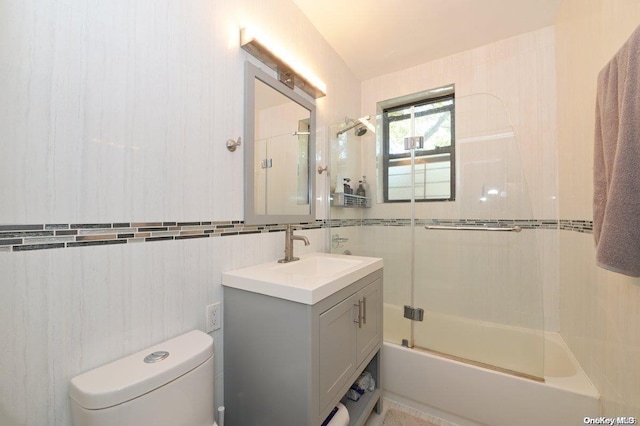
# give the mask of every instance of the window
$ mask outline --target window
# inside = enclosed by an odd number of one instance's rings
[[[385,202],[398,202],[409,201],[412,195],[411,180],[411,151],[405,148],[405,138],[415,136],[423,136],[425,145],[415,150],[414,184],[416,201],[451,201],[455,199],[455,149],[454,112],[455,100],[452,87],[445,88],[449,93],[443,96],[441,88],[426,93],[432,96],[400,105],[382,108],[383,120],[382,145],[383,159],[383,194]],[[440,96],[434,96],[433,92],[440,92]]]

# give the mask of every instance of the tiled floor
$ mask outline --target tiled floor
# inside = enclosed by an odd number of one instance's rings
[[[407,406],[385,398],[383,402],[383,412],[379,415],[373,412],[365,424],[365,426],[383,426],[384,417],[389,409],[394,408],[394,409],[408,413],[420,419],[426,420],[435,425],[442,426],[457,426],[456,424],[446,421],[419,411]]]

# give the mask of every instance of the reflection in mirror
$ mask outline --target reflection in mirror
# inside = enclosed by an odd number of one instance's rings
[[[310,160],[315,152],[314,145],[315,109],[314,105],[261,70],[247,62],[245,89],[245,224],[277,224],[308,222],[314,220],[313,191],[314,174],[310,172]]]
[[[254,130],[255,134],[254,171],[254,181],[256,190],[254,196],[254,213],[258,215],[291,215],[308,213],[309,208],[308,161],[309,111],[280,93],[275,91],[258,79],[255,83],[255,101]]]

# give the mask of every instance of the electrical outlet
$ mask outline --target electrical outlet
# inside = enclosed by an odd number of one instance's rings
[[[221,317],[220,306],[221,306],[220,302],[219,302],[206,306],[206,316],[205,325],[206,323],[205,331],[208,333],[217,330],[221,328]]]

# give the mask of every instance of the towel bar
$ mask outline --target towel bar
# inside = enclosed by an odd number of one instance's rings
[[[449,226],[431,225],[427,225],[424,229],[437,230],[457,230],[480,231],[501,231],[519,232],[523,229],[519,226],[509,227],[497,227],[475,226]]]

